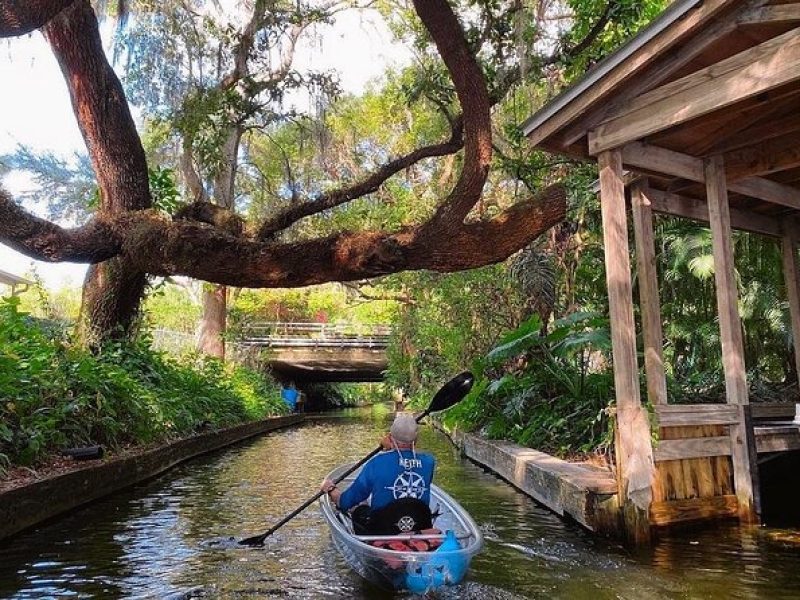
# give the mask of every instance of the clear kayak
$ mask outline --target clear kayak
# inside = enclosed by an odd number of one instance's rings
[[[475,523],[469,515],[453,498],[436,486],[431,485],[430,509],[435,516],[434,526],[439,532],[420,534],[400,534],[392,536],[358,536],[354,534],[352,523],[348,515],[338,510],[326,494],[320,498],[321,511],[330,528],[333,542],[348,564],[365,579],[383,588],[393,590],[405,590],[420,594],[442,587],[460,583],[465,576],[471,560],[482,548],[483,538]],[[401,542],[400,546],[419,540],[435,542],[436,548],[429,551],[396,550],[385,547],[391,542]],[[347,470],[348,464],[331,471],[327,479],[334,480]],[[340,487],[346,489],[356,477],[357,471],[341,482]]]

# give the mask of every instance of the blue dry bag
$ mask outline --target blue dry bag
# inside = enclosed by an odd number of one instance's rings
[[[417,594],[421,594],[444,585],[451,585],[459,583],[465,575],[468,565],[467,558],[457,552],[461,547],[452,530],[447,530],[444,542],[431,555],[430,559],[424,562],[410,564],[406,576],[406,588]]]

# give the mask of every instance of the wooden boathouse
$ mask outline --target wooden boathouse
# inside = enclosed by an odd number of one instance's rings
[[[800,295],[797,248],[800,207],[800,2],[789,0],[676,0],[658,19],[526,121],[522,128],[534,146],[557,154],[597,161],[600,171],[600,191],[617,407],[616,472],[623,527],[628,538],[646,542],[653,528],[686,521],[736,516],[744,522],[759,521],[758,456],[800,449],[800,429],[792,423],[794,404],[750,406],[731,239],[732,228],[777,238],[782,245],[783,265],[794,341],[800,340]],[[714,271],[727,403],[673,405],[668,396],[662,354],[662,325],[655,265],[653,212],[709,223],[713,240]],[[652,442],[649,415],[641,400],[632,289],[631,255],[637,268],[647,398],[654,408],[658,441]],[[632,219],[636,254],[630,253],[628,219]]]

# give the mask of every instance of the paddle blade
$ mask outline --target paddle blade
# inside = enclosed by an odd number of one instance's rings
[[[262,534],[263,535],[254,536],[240,540],[238,543],[240,545],[250,546],[255,547],[264,546],[264,541],[266,536]]]
[[[468,394],[472,387],[474,382],[474,377],[471,372],[465,371],[447,382],[435,395],[429,407],[426,412],[430,413],[444,410],[458,403]]]

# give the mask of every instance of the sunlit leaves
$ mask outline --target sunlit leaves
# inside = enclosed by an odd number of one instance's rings
[[[29,175],[35,186],[30,190],[21,192],[18,196],[25,201],[40,203],[45,207],[48,218],[57,220],[63,223],[81,223],[90,217],[97,194],[97,185],[90,160],[87,154],[76,153],[68,160],[51,152],[40,152],[28,147],[19,146],[14,153],[0,157],[0,163],[6,170],[23,172]]]

